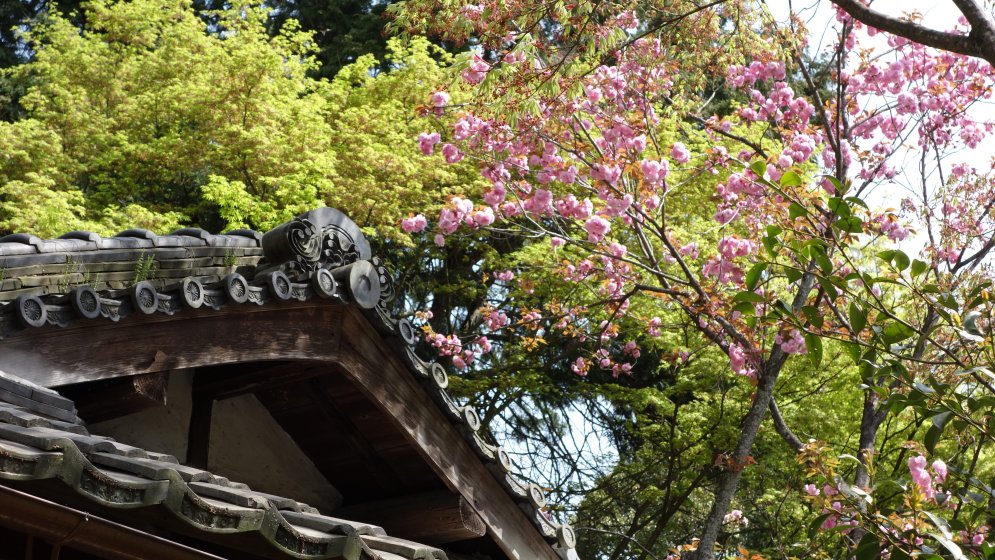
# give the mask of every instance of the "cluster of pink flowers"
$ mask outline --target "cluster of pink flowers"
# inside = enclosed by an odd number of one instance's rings
[[[453,366],[460,370],[467,369],[476,359],[482,355],[490,353],[493,349],[492,343],[487,336],[478,336],[469,344],[465,345],[459,337],[455,335],[444,336],[438,333],[428,333],[425,338],[426,342],[435,347],[441,356],[452,356]]]
[[[732,259],[748,256],[756,251],[757,247],[755,242],[734,236],[726,236],[719,241],[718,248],[719,254],[705,263],[702,269],[703,274],[708,277],[714,277],[721,284],[729,283],[742,284],[743,280],[743,271]]]
[[[980,547],[985,544],[989,528],[983,525],[977,528],[973,533],[973,534],[967,531],[961,531],[959,535],[962,542],[970,542],[971,545],[975,547]]]
[[[796,329],[791,328],[785,332],[782,331],[775,336],[775,343],[780,345],[782,351],[788,354],[804,354],[808,352],[805,340],[802,334]]]
[[[641,355],[641,351],[635,341],[629,341],[622,346],[622,350],[623,354],[630,356],[634,359],[638,359]]]
[[[418,137],[419,148],[424,155],[431,155],[434,151],[434,146],[441,141],[441,136],[438,132],[426,133],[422,132]]]
[[[440,108],[445,107],[450,104],[451,99],[450,95],[444,91],[435,91],[430,97],[430,102],[433,107]]]
[[[803,489],[808,497],[817,503],[823,504],[822,513],[828,515],[820,527],[825,530],[842,527],[845,534],[860,523],[853,516],[853,509],[841,501],[833,498],[839,495],[839,490],[832,485],[827,483],[820,489],[814,484],[806,484]],[[820,498],[820,494],[824,499]]]
[[[643,159],[640,163],[640,168],[642,172],[644,181],[649,185],[656,187],[666,184],[664,182],[669,173],[669,162],[666,160]]]
[[[408,218],[402,219],[401,224],[402,230],[408,233],[418,233],[424,230],[427,226],[427,220],[423,215],[419,214]]]
[[[872,222],[878,231],[892,241],[897,242],[905,240],[909,236],[910,231],[900,223],[899,219],[893,214],[879,214],[873,218]]]
[[[479,19],[484,12],[484,7],[478,4],[469,4],[461,8],[460,12],[466,17],[471,20],[475,21]]]
[[[582,357],[578,357],[571,365],[571,371],[575,374],[581,377],[585,377],[587,375],[590,368],[590,364]]]
[[[730,366],[733,372],[738,375],[742,375],[751,379],[756,379],[756,369],[750,365],[750,361],[746,351],[741,345],[733,343],[729,347],[728,354],[730,361]]]
[[[438,349],[439,354],[445,356],[456,355],[462,352],[463,348],[462,342],[458,336],[453,334],[448,335],[444,335],[437,333],[431,333],[426,336],[426,340],[429,344]]]
[[[484,322],[490,331],[496,331],[510,324],[510,320],[504,311],[488,307],[484,309],[483,316]]]
[[[662,335],[660,328],[662,324],[662,320],[658,317],[652,317],[647,323],[647,334],[652,337],[658,337]]]
[[[609,221],[599,216],[593,216],[585,222],[584,227],[588,235],[588,241],[592,243],[598,243],[603,240],[610,230],[611,229],[611,225]]]
[[[737,65],[730,66],[727,72],[727,81],[729,85],[735,88],[740,88],[751,86],[759,81],[770,80],[784,80],[786,76],[785,68],[783,63],[779,61],[772,61],[764,62],[759,60],[755,60],[748,65],[743,66]]]
[[[670,153],[670,156],[676,163],[683,164],[690,161],[690,152],[684,144],[680,142],[673,143]]]
[[[934,486],[934,481],[938,484],[945,482],[948,473],[946,464],[942,460],[938,459],[933,462],[931,467],[935,475],[930,473],[927,469],[927,459],[921,455],[908,458],[908,466],[912,480],[926,499],[931,500],[936,499],[936,490]]]
[[[474,208],[472,201],[458,197],[454,197],[449,206],[441,211],[438,226],[440,231],[446,234],[454,233],[463,224],[475,229],[488,226],[494,223],[495,215],[491,207]]]
[[[723,519],[723,523],[738,525],[743,528],[749,527],[749,519],[744,516],[741,510],[735,508],[725,515]]]
[[[462,152],[454,144],[446,143],[442,147],[442,152],[446,162],[451,164],[460,162],[464,156]]]
[[[468,67],[462,72],[461,76],[468,84],[478,84],[483,81],[491,67],[488,63],[481,58],[479,54],[474,53],[471,57]]]
[[[619,363],[614,360],[607,349],[603,347],[595,352],[596,363],[601,370],[611,371],[612,376],[616,378],[624,374],[629,374],[632,368],[632,363]]]

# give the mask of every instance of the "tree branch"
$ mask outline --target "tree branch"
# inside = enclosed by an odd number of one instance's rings
[[[938,31],[910,21],[905,21],[875,10],[858,0],[830,0],[836,5],[845,11],[858,21],[881,30],[927,46],[960,54],[981,58],[995,65],[995,26],[991,26],[991,20],[973,0],[954,0],[972,25],[971,35],[965,35]]]
[[[797,452],[801,451],[804,444],[793,432],[786,423],[780,411],[775,399],[771,398],[769,405],[769,411],[776,431],[785,441],[791,448]]]

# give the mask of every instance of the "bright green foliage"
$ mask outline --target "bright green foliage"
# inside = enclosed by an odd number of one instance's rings
[[[328,205],[346,210],[362,226],[376,229],[376,233],[386,237],[397,236],[396,219],[412,213],[435,213],[443,201],[456,194],[482,191],[486,185],[469,162],[456,167],[443,164],[441,155],[425,158],[418,149],[416,138],[419,133],[442,127],[445,122],[433,116],[417,116],[421,106],[448,77],[446,69],[451,57],[422,39],[415,38],[407,45],[394,38],[388,42],[388,64],[394,70],[374,76],[368,71],[378,63],[371,55],[362,57],[354,64],[343,69],[330,84],[327,96],[335,108],[329,123],[334,141],[333,149],[338,159],[335,181],[346,188],[333,189],[326,194],[324,200]]]
[[[430,117],[418,117],[418,106],[441,81],[446,58],[423,41],[391,42],[388,63],[394,70],[374,76],[370,70],[379,64],[371,57],[363,57],[330,82],[310,78],[312,38],[289,20],[275,37],[267,34],[267,10],[246,1],[217,12],[210,30],[183,0],[139,0],[132,2],[97,0],[84,4],[86,25],[82,31],[59,15],[33,28],[29,38],[39,46],[34,60],[14,71],[32,86],[22,100],[28,117],[12,124],[0,124],[0,194],[4,201],[0,229],[52,236],[73,227],[109,234],[135,225],[162,232],[186,223],[216,230],[224,226],[266,228],[324,203],[339,207],[364,225],[382,231],[409,213],[428,209],[473,180],[469,167],[451,168],[418,154],[415,136],[434,125]]]

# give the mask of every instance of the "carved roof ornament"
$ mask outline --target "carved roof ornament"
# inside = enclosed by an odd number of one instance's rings
[[[368,242],[357,225],[339,211],[329,208],[322,208],[311,211],[264,234],[262,238],[263,258],[257,270],[257,276],[281,272],[296,280],[311,278],[320,293],[330,293],[338,286],[343,286],[356,304],[365,309],[372,309],[388,303],[393,297],[392,279],[380,259],[373,259]],[[330,276],[320,271],[329,270]]]

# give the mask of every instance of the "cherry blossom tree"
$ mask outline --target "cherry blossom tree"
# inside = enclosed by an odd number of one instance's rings
[[[894,557],[943,548],[952,555],[988,555],[983,522],[972,516],[988,507],[970,496],[985,487],[971,479],[985,445],[995,443],[984,417],[995,402],[988,323],[989,255],[994,245],[992,169],[963,158],[962,150],[979,147],[994,125],[976,116],[971,107],[991,97],[994,76],[985,51],[926,41],[942,51],[890,34],[882,47],[863,46],[881,30],[918,32],[920,25],[899,20],[879,21],[841,1],[835,43],[819,66],[804,55],[805,36],[778,26],[747,2],[642,4],[482,2],[429,18],[441,5],[425,0],[405,5],[397,24],[413,31],[433,31],[452,41],[472,39],[478,47],[466,56],[451,87],[476,93],[476,101],[454,104],[446,90],[433,95],[426,110],[458,116],[452,131],[422,134],[418,143],[427,156],[440,151],[446,163],[475,160],[491,187],[479,200],[454,198],[433,223],[418,215],[401,224],[410,233],[432,227],[439,245],[460,232],[489,229],[547,244],[559,282],[587,286],[599,295],[597,305],[563,305],[531,310],[485,309],[484,331],[500,331],[513,313],[523,323],[595,343],[571,368],[581,378],[596,369],[618,377],[628,375],[638,357],[637,348],[616,326],[622,317],[642,322],[645,336],[660,335],[661,318],[640,315],[645,300],[678,312],[703,338],[727,356],[729,371],[754,388],[735,444],[715,459],[721,469],[710,513],[688,554],[711,559],[744,470],[757,461],[750,453],[766,416],[822,486],[807,492],[822,512],[815,526],[842,528],[861,559],[886,551]],[[788,360],[805,360],[818,369],[829,344],[844,347],[863,374],[863,411],[853,480],[843,480],[833,450],[817,442],[804,443],[779,414],[775,391]],[[948,424],[977,443],[973,461],[963,462],[968,446],[949,450],[962,477],[955,496],[945,461],[910,456],[903,505],[886,512],[876,506],[874,461],[879,428],[888,416],[907,409],[931,421],[919,451],[933,454]],[[490,350],[487,343],[463,344],[455,334],[428,332],[428,340],[462,369]],[[964,1],[965,23],[937,37],[970,37],[983,27]],[[707,222],[688,209],[686,200],[701,192],[710,194]],[[720,78],[727,106],[709,104],[708,84]],[[907,256],[908,246],[921,246],[920,259]]]

